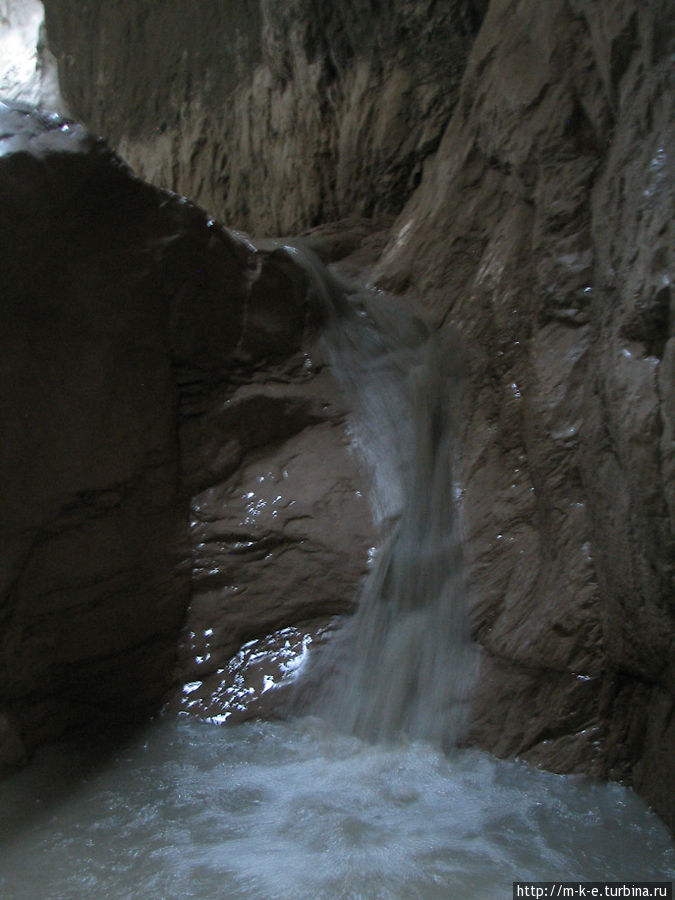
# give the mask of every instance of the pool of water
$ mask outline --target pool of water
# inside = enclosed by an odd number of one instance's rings
[[[307,718],[289,722],[254,722],[223,728],[186,719],[161,719],[113,747],[102,741],[72,741],[40,751],[31,766],[3,783],[0,805],[0,896],[5,900],[75,900],[79,898],[245,898],[249,900],[385,900],[511,897],[512,880],[662,880],[675,878],[675,852],[667,830],[632,792],[617,785],[538,772],[519,762],[501,762],[477,751],[458,751],[448,756],[421,741],[375,744],[334,732],[322,720]]]

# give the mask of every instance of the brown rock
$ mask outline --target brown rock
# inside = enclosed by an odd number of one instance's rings
[[[74,114],[111,142],[142,177],[192,198],[234,226],[258,233],[288,234],[333,218],[397,212],[421,177],[424,162],[435,149],[453,107],[466,55],[487,3],[482,0],[445,0],[427,7],[408,0],[398,0],[383,13],[374,1],[358,7],[348,3],[321,4],[216,0],[204,8],[170,0],[160,7],[137,3],[115,8],[85,0],[76,9],[61,0],[49,0],[45,6],[50,44],[59,61],[60,80]]]
[[[579,3],[576,17],[562,4],[492,3],[469,59],[458,106],[427,177],[398,220],[378,273],[380,283],[414,292],[442,328],[453,326],[464,334],[472,377],[463,442],[463,500],[472,613],[476,633],[487,652],[476,691],[474,738],[502,755],[517,754],[562,771],[588,770],[631,779],[672,823],[672,807],[664,797],[673,778],[673,651],[674,625],[672,496],[673,418],[670,297],[673,181],[667,174],[666,148],[673,143],[672,91],[668,90],[664,3],[640,9],[628,2],[596,9]]]
[[[162,692],[173,655],[172,645],[188,598],[189,573],[185,566],[184,512],[178,498],[173,389],[169,344],[170,301],[161,284],[161,265],[153,257],[153,240],[172,231],[170,216],[161,217],[162,195],[132,178],[116,158],[81,127],[52,116],[41,116],[3,106],[0,151],[0,250],[3,270],[1,386],[2,422],[0,530],[3,536],[0,694],[22,729],[27,747],[84,718],[103,718],[147,710]]]
[[[357,21],[338,4],[321,30],[312,3],[255,6],[227,32],[219,4],[186,29],[182,7],[144,8],[127,20],[105,6],[46,0],[48,21],[72,108],[126,150],[140,171],[187,192],[239,224],[271,233],[302,228],[331,219],[401,212],[376,272],[379,285],[418,301],[444,338],[456,329],[464,339],[469,376],[461,438],[460,477],[471,616],[484,652],[475,705],[474,739],[505,756],[516,753],[559,770],[601,773],[631,780],[672,824],[674,666],[675,350],[672,307],[673,183],[672,15],[668,3],[492,0],[482,20],[483,5],[397,3],[384,14],[372,3]],[[206,460],[188,464],[202,490],[212,476],[225,483],[244,449],[239,438],[221,453],[215,441]],[[104,58],[87,38],[92,31],[106,36]],[[127,62],[142,44],[145,74]],[[284,417],[308,415],[287,398]]]
[[[2,414],[0,531],[2,535],[0,702],[14,724],[3,726],[0,750],[2,765],[14,763],[36,744],[73,725],[130,718],[154,709],[174,678],[177,642],[192,588],[194,596],[187,627],[213,628],[212,666],[225,665],[243,642],[297,621],[345,610],[364,568],[370,523],[344,430],[344,414],[328,371],[309,357],[318,315],[311,309],[306,276],[286,252],[275,246],[263,251],[223,230],[196,207],[138,181],[103,144],[73,122],[3,104],[0,146],[0,249],[4,279],[0,401]],[[182,660],[185,677],[193,677],[194,656]],[[193,547],[190,559],[189,510],[192,493]]]
[[[227,402],[230,421],[228,439],[238,445],[240,464],[230,476],[196,495],[192,501],[193,591],[180,657],[181,677],[188,681],[203,680],[227,663],[245,642],[301,622],[351,610],[358,585],[365,572],[368,546],[373,540],[373,526],[369,508],[360,488],[362,479],[345,434],[344,411],[335,386],[326,370],[313,374],[309,357],[300,381],[283,384],[252,384],[239,389]]]

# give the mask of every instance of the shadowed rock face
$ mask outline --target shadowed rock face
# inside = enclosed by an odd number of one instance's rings
[[[441,333],[457,330],[463,338],[469,376],[459,455],[470,608],[475,635],[484,648],[474,711],[473,740],[501,755],[518,755],[559,771],[584,771],[631,780],[671,824],[675,822],[674,519],[674,360],[672,278],[673,169],[672,14],[667,3],[493,0],[485,11],[478,5],[395,3],[391,12],[372,2],[357,21],[336,4],[324,27],[315,3],[259,4],[245,18],[214,3],[199,24],[164,3],[160,23],[149,4],[128,4],[125,18],[101,4],[46,1],[50,39],[60,61],[64,91],[75,112],[121,147],[141,173],[193,196],[239,225],[270,233],[298,229],[347,214],[399,214],[374,275],[380,285],[418,302]],[[194,519],[205,545],[217,543],[207,491]],[[220,452],[216,441],[209,458],[193,466],[199,492],[207,488],[204,472]],[[247,486],[230,483],[244,515]],[[307,400],[302,413],[286,398],[293,419],[316,408]],[[246,441],[237,440],[229,452],[247,456]]]
[[[261,251],[230,234],[183,200],[142,183],[102,143],[73,122],[4,104],[0,106],[0,253],[3,276],[0,398],[2,415],[0,528],[3,549],[0,576],[0,765],[17,763],[34,745],[76,724],[130,719],[155,707],[172,681],[179,633],[192,594],[188,628],[211,629],[227,660],[244,641],[311,616],[328,616],[347,609],[364,568],[371,527],[345,437],[342,411],[331,376],[308,355],[318,317],[311,310],[304,273],[280,250]],[[227,585],[236,580],[241,597],[231,598]]]
[[[434,151],[453,108],[466,56],[486,4],[483,0],[445,0],[435,3],[397,2],[383,6],[375,0],[357,4],[272,0],[223,0],[197,5],[174,0],[157,5],[139,2],[119,8],[93,0],[77,4],[52,0],[45,4],[50,45],[60,60],[61,80],[74,114],[111,142],[142,177],[190,197],[234,227],[267,234],[285,234],[347,215],[378,215],[398,211],[421,178],[424,161]]]
[[[3,275],[2,312],[2,536],[2,700],[28,745],[57,733],[66,725],[128,706],[130,712],[147,709],[165,685],[173,654],[171,645],[187,601],[189,584],[183,520],[178,501],[176,429],[170,352],[170,296],[165,292],[162,240],[206,228],[206,220],[133,179],[118,160],[80,126],[2,106],[0,165],[1,247]]]

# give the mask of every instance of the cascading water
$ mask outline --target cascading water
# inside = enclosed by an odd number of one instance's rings
[[[93,897],[163,900],[487,900],[511,897],[513,880],[662,880],[675,878],[675,855],[667,830],[631,792],[619,786],[537,772],[518,762],[500,762],[472,749],[447,755],[440,749],[461,737],[476,660],[463,609],[461,552],[453,500],[451,433],[459,376],[421,322],[374,291],[347,290],[308,255],[303,256],[328,319],[323,349],[353,403],[352,438],[373,475],[375,512],[389,536],[377,554],[356,614],[316,656],[297,706],[316,715],[279,722],[255,722],[220,728],[193,720],[159,719],[141,732],[113,743],[108,736],[43,749],[27,769],[4,782],[0,798],[0,896],[5,900],[86,900]]]
[[[475,673],[476,652],[469,635],[464,603],[460,539],[453,495],[452,446],[453,408],[457,405],[460,379],[457,359],[444,356],[435,337],[418,318],[391,297],[347,283],[326,270],[311,254],[298,245],[287,248],[297,255],[310,276],[329,323],[323,334],[323,349],[350,402],[352,439],[372,476],[374,513],[382,525],[391,524],[391,532],[375,557],[373,569],[363,589],[357,614],[347,623],[328,653],[310,707],[347,731],[372,740],[389,739],[400,733],[449,746],[460,738],[467,718],[468,693]]]

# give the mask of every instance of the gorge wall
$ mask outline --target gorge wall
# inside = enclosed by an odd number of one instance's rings
[[[5,487],[0,508],[0,770],[21,762],[36,745],[78,725],[109,726],[153,712],[176,680],[177,647],[183,633],[182,678],[209,677],[247,641],[312,617],[316,624],[351,608],[373,531],[345,434],[345,411],[337,388],[314,346],[320,317],[301,269],[280,249],[260,250],[217,225],[202,210],[136,179],[99,138],[58,115],[0,102],[0,259],[3,271],[0,406],[2,429],[0,469]]]
[[[458,328],[464,337],[471,384],[462,449],[462,485],[471,599],[477,637],[487,651],[475,711],[474,738],[502,753],[515,753],[556,768],[589,770],[631,779],[672,823],[674,720],[673,590],[674,378],[675,351],[672,291],[673,147],[672,21],[665,4],[520,3],[492,3],[466,69],[458,106],[426,177],[396,225],[375,277],[384,286],[417,294],[440,329]]]
[[[671,824],[675,821],[675,590],[675,395],[672,277],[673,20],[667,1],[590,3],[583,0],[397,3],[392,6],[332,4],[329,12],[313,2],[214,3],[196,12],[182,3],[163,4],[161,13],[143,0],[116,6],[46,0],[47,30],[72,114],[109,140],[142,176],[195,200],[233,227],[268,234],[292,232],[355,216],[359,222],[322,230],[326,252],[376,264],[371,279],[417,304],[450,348],[460,335],[468,375],[458,457],[468,596],[474,632],[483,649],[470,738],[499,755],[517,755],[559,771],[584,771],[631,781]],[[168,252],[142,277],[144,288],[160,279],[160,311],[149,332],[180,336],[187,322],[208,332],[185,353],[165,344],[154,367],[170,388],[150,419],[157,422],[157,454],[167,473],[162,529],[183,528],[188,499],[207,491],[197,516],[198,545],[225,555],[227,541],[242,543],[237,524],[218,522],[208,490],[228,490],[244,501],[265,466],[264,451],[311,427],[332,431],[338,447],[343,412],[319,365],[309,370],[318,401],[302,385],[302,355],[309,347],[307,289],[299,272],[270,250],[263,278],[259,252],[203,220],[192,246],[219,246],[227,257],[237,310],[258,282],[257,337],[243,373],[233,337],[221,343],[209,338],[221,263],[213,263],[194,288],[180,289],[180,316],[170,312],[176,291]],[[333,560],[351,559],[347,576],[328,597],[324,614],[339,612],[362,569],[369,526],[350,498],[355,518],[347,519]],[[147,228],[163,248],[176,227],[148,223],[186,206],[129,180],[150,203]],[[256,633],[237,614],[216,641],[222,656]],[[162,571],[177,571],[169,622],[174,630],[189,587],[169,558],[158,557]],[[301,605],[259,617],[268,631],[316,613]],[[286,424],[252,443],[247,436],[271,403]],[[26,559],[52,531],[30,523],[16,559]],[[225,601],[206,564],[201,588],[205,607]],[[344,491],[329,496],[353,497],[359,480],[342,461]],[[239,435],[225,450],[209,441],[215,427]],[[185,252],[178,284],[189,285],[192,260]],[[261,565],[274,527],[268,528],[254,558]],[[138,464],[140,490],[157,467]],[[94,296],[105,295],[109,278],[97,274]],[[179,547],[181,537],[158,537],[158,547]],[[11,568],[11,599],[24,564]],[[309,525],[294,547],[321,533]],[[138,200],[116,222],[136,216]],[[348,533],[359,537],[348,551]]]
[[[485,0],[445,0],[439,3],[397,2],[384,7],[378,0],[357,4],[275,0],[218,2],[187,7],[179,0],[161,4],[127,2],[122,9],[94,1],[74,6],[66,1],[45,3],[50,44],[59,57],[62,83],[75,112],[92,130],[105,136],[142,177],[187,196],[233,226],[259,234],[286,234],[349,215],[371,216],[398,211],[421,178],[424,161],[436,149],[453,107],[466,58],[486,4]]]

